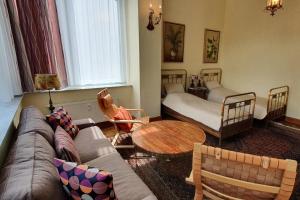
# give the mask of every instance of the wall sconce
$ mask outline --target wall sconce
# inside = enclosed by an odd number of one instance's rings
[[[267,0],[267,3],[266,10],[271,12],[271,16],[274,16],[276,11],[282,8],[283,0]]]
[[[159,16],[156,16],[153,8],[152,8],[153,6],[151,1],[150,0],[149,9],[149,15],[148,20],[149,18],[149,24],[148,22],[147,28],[149,31],[153,31],[154,29],[154,25],[158,25],[160,22],[162,17],[162,13],[161,11],[162,7],[163,6],[159,5],[159,9],[160,11],[158,15]]]

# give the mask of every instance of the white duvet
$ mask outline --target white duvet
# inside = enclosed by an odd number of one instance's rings
[[[221,111],[222,105],[218,103],[206,101],[196,96],[186,93],[172,93],[167,95],[167,97],[163,100],[162,104],[171,109],[183,115],[193,119],[217,131],[219,131],[219,130],[221,126]]]
[[[217,103],[223,103],[223,101],[226,96],[238,94],[236,91],[222,87],[217,87],[219,88],[215,88],[209,91],[208,97],[208,101],[209,101]],[[254,118],[261,120],[264,119],[267,115],[267,105],[268,101],[266,98],[258,97],[256,99]]]

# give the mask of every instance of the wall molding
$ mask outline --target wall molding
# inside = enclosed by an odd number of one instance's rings
[[[300,127],[300,119],[290,117],[286,117],[285,120],[286,122],[291,123],[297,125],[299,125]]]

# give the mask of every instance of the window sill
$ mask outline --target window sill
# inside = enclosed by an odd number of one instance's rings
[[[0,147],[2,146],[6,136],[9,131],[14,120],[15,115],[21,103],[23,97],[21,96],[17,97],[15,97],[13,101],[8,103],[0,103],[0,108],[1,112],[0,119]]]
[[[78,86],[72,86],[68,87],[58,90],[51,90],[52,94],[53,92],[55,93],[71,91],[89,90],[97,89],[110,88],[130,87],[133,85],[125,83],[123,84],[112,84],[100,85],[96,85]],[[37,90],[33,92],[25,92],[25,94],[40,93],[44,93],[49,91],[47,90]]]

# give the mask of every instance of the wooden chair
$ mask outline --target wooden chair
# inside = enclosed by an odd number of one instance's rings
[[[293,160],[285,160],[267,157],[263,157],[259,156],[241,153],[203,145],[197,143],[194,145],[193,160],[193,168],[190,177],[185,179],[187,182],[195,185],[195,200],[201,200],[205,197],[209,199],[219,200],[224,199],[236,200],[243,199],[265,199],[277,199],[288,200],[292,193],[294,186],[296,174],[297,162]]]
[[[143,109],[126,109],[127,111],[132,112],[139,112],[139,115],[143,117],[141,117],[133,120],[115,120],[114,117],[118,111],[119,108],[113,103],[113,100],[109,93],[107,89],[104,89],[97,94],[97,98],[99,106],[105,117],[113,124],[116,131],[116,134],[112,142],[115,148],[134,148],[134,145],[117,145],[117,141],[120,135],[123,134],[130,134],[141,126],[141,125],[149,123],[149,117],[145,115],[145,113]],[[125,132],[119,129],[117,125],[119,123],[132,123],[133,125],[132,129],[128,132]]]

